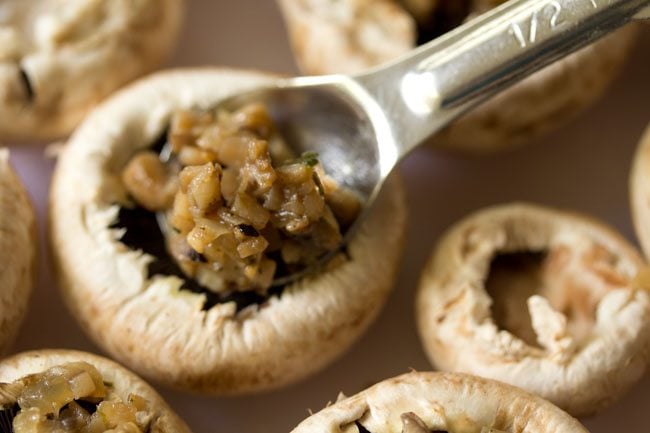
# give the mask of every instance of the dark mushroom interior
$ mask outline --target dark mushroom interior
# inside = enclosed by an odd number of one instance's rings
[[[548,300],[553,309],[563,314],[567,319],[567,332],[579,344],[590,337],[596,317],[596,309],[601,299],[611,290],[628,286],[630,281],[616,269],[618,258],[602,246],[593,245],[585,249],[556,246],[544,251],[530,251],[498,253],[492,258],[485,284],[485,289],[492,299],[492,316],[498,327],[511,333],[533,347],[540,347],[532,325],[527,302],[532,295],[540,295]]]

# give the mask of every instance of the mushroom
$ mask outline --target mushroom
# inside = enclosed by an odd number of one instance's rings
[[[106,423],[116,429],[115,423],[130,421],[128,425],[114,431],[144,431],[154,433],[190,433],[189,429],[158,394],[155,390],[138,377],[120,365],[103,357],[84,352],[69,350],[38,350],[14,355],[0,362],[0,404],[4,422],[8,421],[14,428],[20,423],[22,428],[15,431],[51,431],[42,424],[58,422],[75,422],[77,428],[89,419],[93,419],[95,429],[89,431],[104,431],[106,427],[98,428]],[[90,416],[96,411],[100,415],[102,422],[95,422],[96,415]],[[21,411],[30,412],[21,415]]]
[[[499,4],[505,0],[377,0],[371,1],[349,0],[277,0],[286,22],[295,57],[302,71],[309,74],[356,73],[403,55],[421,42],[426,42],[460,24],[464,21]],[[433,146],[476,153],[487,153],[515,146],[567,122],[598,99],[614,79],[626,58],[635,36],[635,27],[629,26],[536,73],[469,113],[429,140]],[[543,5],[542,14],[555,15],[554,5]]]
[[[292,433],[509,433],[528,431],[539,433],[589,433],[578,421],[546,400],[509,385],[486,379],[457,373],[411,372],[381,382],[353,396],[341,400],[310,416],[293,429]]]
[[[37,236],[36,221],[33,209],[27,193],[9,162],[9,152],[5,149],[0,149],[0,259],[2,263],[0,270],[0,351],[3,351],[12,342],[25,315],[29,297],[35,282],[37,258]]]
[[[540,395],[576,416],[589,414],[607,407],[642,376],[645,370],[650,342],[650,284],[641,277],[647,273],[645,264],[635,249],[613,230],[586,216],[528,204],[510,204],[485,209],[459,222],[442,238],[422,273],[416,304],[418,327],[422,342],[431,361],[437,368],[474,374],[506,382]]]
[[[92,107],[119,87],[153,69],[165,60],[176,40],[182,19],[184,0],[140,0],[132,1],[110,0],[3,0],[0,6],[0,138],[16,140],[46,140],[68,135]]]
[[[269,82],[276,77],[260,73],[221,69],[170,71],[156,74],[123,90],[96,109],[73,135],[57,164],[52,185],[50,207],[50,236],[55,268],[66,303],[88,333],[107,352],[141,374],[174,387],[209,393],[241,393],[273,388],[293,382],[321,369],[348,348],[373,321],[394,283],[404,237],[405,213],[404,192],[398,177],[392,177],[380,202],[353,234],[344,252],[339,254],[321,271],[263,295],[254,291],[215,295],[179,270],[169,258],[154,214],[133,206],[120,176],[131,157],[141,151],[158,146],[175,110],[214,107],[223,97]]]

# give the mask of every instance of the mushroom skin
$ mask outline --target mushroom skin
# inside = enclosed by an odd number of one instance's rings
[[[206,307],[206,295],[181,289],[186,280],[170,275],[148,275],[148,267],[156,258],[127,247],[119,241],[125,230],[113,228],[121,205],[129,202],[119,174],[134,153],[152,145],[164,131],[173,110],[214,107],[222,98],[277,79],[273,75],[241,70],[207,68],[192,70],[176,70],[155,74],[120,91],[91,114],[72,137],[58,162],[52,185],[50,207],[50,242],[56,275],[66,303],[91,338],[114,357],[141,374],[172,387],[212,394],[248,393],[275,388],[294,382],[318,371],[349,348],[376,317],[394,283],[403,245],[406,217],[404,191],[399,177],[392,177],[377,205],[351,238],[346,251],[321,272],[301,279],[285,287],[281,295],[273,295],[260,305],[252,305],[238,312],[234,301]]]
[[[3,0],[0,6],[0,139],[18,141],[50,140],[68,135],[81,121],[90,109],[111,93],[128,82],[154,69],[166,59],[174,45],[180,30],[184,9],[184,0]]]
[[[534,205],[516,203],[488,208],[469,216],[454,226],[443,236],[422,273],[416,301],[416,310],[419,334],[429,359],[438,369],[479,375],[515,385],[546,398],[575,416],[587,415],[606,408],[643,376],[650,353],[650,280],[644,277],[647,268],[637,251],[612,229],[586,216]]]
[[[617,76],[635,40],[636,26],[630,25],[537,72],[472,110],[427,141],[430,146],[472,154],[487,154],[515,147],[567,123],[598,100]],[[449,10],[443,13],[458,14],[460,0],[403,1],[383,0],[277,0],[285,21],[296,61],[300,69],[306,74],[356,73],[393,60],[411,50],[417,45],[418,23],[435,17],[434,30],[446,31],[453,27],[441,19],[437,10]],[[492,0],[466,0],[469,17],[486,11],[501,2]]]
[[[642,135],[639,142],[636,153],[634,157],[631,169],[629,182],[630,188],[630,193],[631,211],[637,238],[646,257],[650,257],[650,123]]]
[[[25,316],[30,295],[36,280],[38,243],[36,219],[32,205],[27,192],[9,162],[9,153],[7,149],[0,148],[0,260],[2,264],[0,274],[0,352],[4,352],[9,344],[13,341]]]

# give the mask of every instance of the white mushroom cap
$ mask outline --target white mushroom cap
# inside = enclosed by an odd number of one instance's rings
[[[222,69],[172,71],[156,74],[120,92],[92,113],[71,139],[57,166],[51,192],[51,243],[60,286],[69,307],[96,342],[120,361],[146,376],[173,386],[209,393],[249,392],[277,387],[300,379],[322,368],[348,348],[373,321],[393,284],[402,249],[406,215],[403,190],[397,178],[388,183],[382,198],[352,238],[347,248],[348,258],[322,273],[305,278],[285,288],[281,296],[273,296],[259,308],[247,308],[237,314],[234,301],[203,310],[206,296],[179,289],[184,281],[174,276],[148,276],[147,266],[154,258],[139,251],[130,250],[118,241],[123,231],[109,228],[118,215],[118,203],[125,203],[126,192],[120,180],[120,171],[136,151],[152,145],[163,132],[174,110],[195,107],[209,108],[231,94],[266,83],[276,77],[259,73]]]
[[[0,330],[0,351],[4,351],[9,343],[13,340],[25,315],[30,294],[35,283],[38,247],[36,221],[33,209],[27,192],[9,163],[9,152],[5,149],[0,149],[0,263]]]
[[[90,109],[111,93],[128,82],[152,70],[163,62],[175,44],[183,17],[184,0],[3,0],[0,4],[0,138],[16,140],[52,139],[69,134],[81,121]]]
[[[635,39],[635,27],[629,26],[609,36],[536,73],[470,112],[430,140],[434,146],[477,153],[487,153],[516,145],[567,122],[598,99],[617,75]],[[309,74],[354,73],[393,60],[414,48],[416,43],[416,22],[396,0],[277,0],[286,22],[295,57],[302,71]],[[415,11],[445,7],[445,3],[462,2],[471,0],[450,0],[404,1]],[[494,5],[494,0],[472,0],[472,13],[485,11]]]
[[[468,217],[450,229],[440,242],[421,276],[416,308],[420,336],[430,359],[439,369],[465,372],[499,380],[518,386],[548,399],[574,415],[583,415],[605,408],[642,376],[645,370],[650,342],[650,285],[636,276],[646,267],[637,252],[619,235],[602,224],[584,216],[526,204],[512,204],[488,208]],[[517,253],[532,253],[528,263],[509,264],[497,258],[517,257]]]
[[[43,372],[55,366],[73,362],[83,361],[93,365],[101,374],[104,382],[111,383],[113,391],[122,401],[126,401],[131,393],[141,396],[149,403],[149,409],[153,415],[150,429],[151,433],[190,433],[189,429],[185,424],[164,401],[155,390],[141,379],[120,365],[103,357],[84,352],[69,350],[48,350],[24,352],[0,361],[0,382],[10,383],[25,376]]]
[[[646,256],[650,258],[650,124],[649,124],[642,137],[639,143],[632,167],[630,179],[630,193],[632,215],[636,231],[637,237]]]
[[[371,433],[402,433],[401,414],[411,412],[418,416],[431,431],[448,431],[452,433],[480,432],[482,427],[488,427],[515,432],[556,433],[588,433],[577,420],[547,401],[512,386],[494,381],[472,376],[450,373],[414,372],[383,381],[354,396],[341,400],[309,417],[297,426],[291,433],[359,433],[356,421]]]

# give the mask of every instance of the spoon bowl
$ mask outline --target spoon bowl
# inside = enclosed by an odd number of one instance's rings
[[[229,98],[221,103],[218,107],[231,111],[250,103],[261,103],[267,108],[279,133],[294,155],[300,155],[306,152],[315,152],[328,175],[334,178],[338,183],[355,191],[364,202],[371,200],[384,178],[390,171],[396,161],[396,150],[386,117],[382,111],[373,108],[376,103],[353,78],[341,75],[288,79],[280,82],[274,87],[261,88]],[[382,172],[382,160],[393,164],[383,163],[386,172]]]

